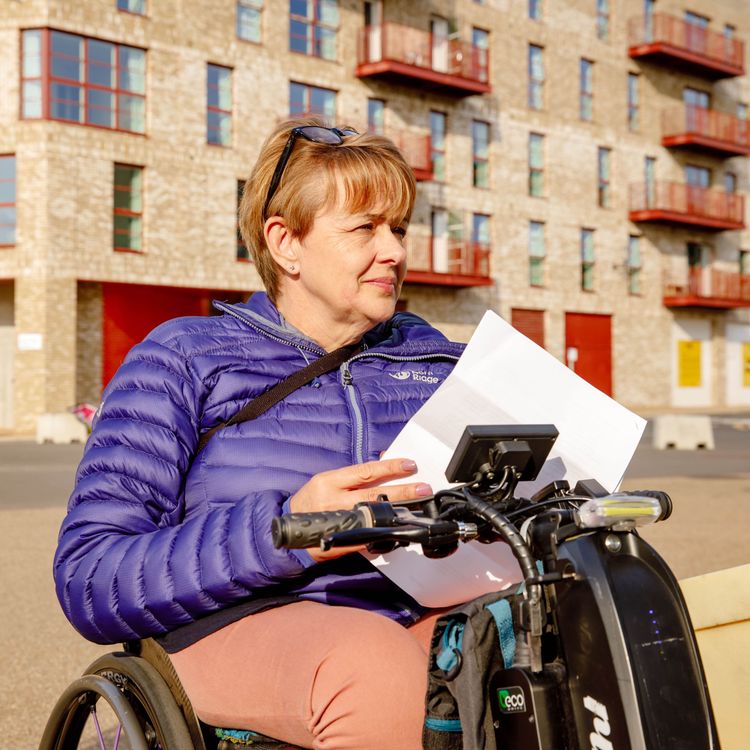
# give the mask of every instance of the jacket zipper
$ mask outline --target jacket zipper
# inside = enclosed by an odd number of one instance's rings
[[[363,449],[364,429],[364,422],[360,403],[353,386],[353,377],[350,370],[351,363],[356,360],[367,357],[377,357],[391,361],[402,362],[427,361],[437,359],[451,359],[458,362],[458,356],[441,353],[427,355],[405,356],[400,356],[374,352],[371,350],[354,356],[341,365],[341,381],[353,412],[355,427],[355,463],[364,463]]]

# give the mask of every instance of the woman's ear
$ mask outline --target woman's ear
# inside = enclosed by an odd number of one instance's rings
[[[294,239],[283,218],[279,216],[272,216],[267,219],[264,228],[264,233],[266,244],[273,259],[285,272],[294,274],[299,271],[299,257],[297,243]]]

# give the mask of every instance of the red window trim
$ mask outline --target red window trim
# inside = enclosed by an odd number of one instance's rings
[[[491,126],[489,122],[476,119],[472,121],[472,156],[473,162],[472,183],[473,187],[477,187],[481,189],[487,189],[491,188],[491,176],[489,168],[490,157],[489,153],[491,138]],[[487,147],[488,153],[487,157],[482,157],[477,154],[476,146],[476,142],[473,136],[474,132],[473,127],[475,123],[486,126],[487,132]],[[477,166],[481,164],[487,164],[487,178],[486,185],[480,185],[476,182]]]
[[[337,35],[340,26],[331,26],[318,20],[318,11],[320,0],[306,0],[313,4],[313,11],[312,18],[297,15],[290,12],[289,15],[290,22],[289,29],[289,51],[298,54],[315,57],[319,59],[335,62],[338,55],[332,58],[328,58],[316,53],[315,48],[315,28],[320,28],[334,31]],[[291,42],[292,38],[300,39],[299,35],[293,35],[291,31],[291,21],[295,21],[309,27],[308,32],[312,31],[312,39],[308,40],[307,35],[304,39],[306,48],[310,42],[311,46],[311,52],[301,52],[291,47]]]
[[[230,77],[231,101],[230,103],[233,108],[234,101],[233,78],[232,74],[234,69],[229,66],[208,62],[206,69],[207,78],[206,81],[206,113],[213,112],[229,116],[230,124],[230,138],[227,144],[210,141],[208,137],[209,129],[207,120],[206,127],[206,141],[207,145],[222,148],[231,148],[233,144],[233,109],[226,110],[216,106],[212,106],[208,104],[208,94],[211,87],[208,81],[208,72],[211,67],[229,71]]]
[[[120,127],[119,97],[122,95],[143,100],[145,109],[146,94],[119,88],[121,64],[120,60],[122,47],[143,51],[145,56],[147,49],[140,47],[100,38],[82,35],[50,27],[21,28],[20,63],[19,111],[22,119],[41,119],[117,132],[122,132],[141,136],[145,136],[145,120],[143,132]],[[51,62],[52,52],[50,40],[51,32],[65,33],[84,41],[83,55],[80,59],[84,69],[84,81],[77,81],[51,76]],[[89,41],[97,41],[113,45],[116,53],[114,70],[115,86],[112,88],[88,82],[88,45]],[[80,106],[84,119],[80,121],[51,116],[52,83],[80,88],[84,94]],[[116,125],[112,127],[87,121],[88,115],[88,91],[102,91],[113,95],[114,101],[113,113]],[[40,53],[41,57],[40,76],[23,77],[23,33],[38,30],[41,34]],[[23,98],[24,84],[30,81],[40,81],[42,102],[42,117],[28,117],[23,114]]]
[[[144,194],[143,177],[144,169],[143,165],[128,164],[121,162],[115,162],[114,167],[121,167],[140,170],[142,176],[141,183],[141,211],[138,212],[113,206],[113,218],[116,216],[123,216],[131,218],[139,218],[143,219],[144,211]],[[136,249],[117,245],[114,241],[114,236],[117,232],[113,225],[113,250],[117,252],[123,252],[137,254],[142,254],[145,252],[143,248],[143,227],[141,223],[141,249]],[[113,173],[113,188],[114,192],[124,192],[131,193],[130,189],[117,184],[114,180],[114,170]]]
[[[293,113],[291,109],[291,97],[289,104],[289,112],[291,117],[303,117],[312,116],[329,117],[326,113],[312,110],[310,106],[310,93],[311,89],[316,89],[334,94],[334,100],[335,108],[338,109],[338,90],[325,87],[294,80],[290,80],[290,86],[293,84],[303,87],[305,94],[305,108],[302,112]]]
[[[10,203],[4,203],[0,202],[0,208],[17,208],[17,191],[14,186],[14,195],[16,195],[16,200]],[[6,158],[15,158],[16,157],[15,153],[0,153],[0,160]],[[0,248],[10,248],[16,246],[16,242],[10,243],[0,243]],[[17,184],[17,179],[15,178],[11,180],[4,180],[0,177],[0,182],[8,182],[13,183],[15,187]],[[12,225],[0,225],[1,226],[13,226],[14,230],[14,235],[17,230],[17,222]]]
[[[145,8],[143,13],[138,13],[138,12],[127,9],[120,8],[116,0],[115,1],[116,10],[119,12],[138,17],[144,18],[149,17],[149,0],[144,0]]]
[[[446,112],[432,109],[429,114],[430,132],[431,154],[433,165],[437,160],[435,156],[442,156],[444,169],[447,173],[447,146],[446,140],[447,132],[447,122],[448,116]],[[432,114],[441,115],[443,124],[443,149],[436,146],[436,140],[433,136],[432,127]],[[442,180],[438,180],[435,169],[433,172],[433,181],[445,183],[448,175],[446,173]]]

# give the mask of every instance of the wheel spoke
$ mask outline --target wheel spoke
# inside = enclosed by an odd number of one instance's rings
[[[106,747],[98,719],[95,704],[91,708],[91,714],[96,731],[99,743],[100,750],[106,750]]]
[[[122,724],[118,724],[117,730],[116,731],[115,740],[113,748],[113,750],[118,750],[119,748],[119,743],[122,730]]]

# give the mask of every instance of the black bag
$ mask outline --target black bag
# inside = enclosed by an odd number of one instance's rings
[[[489,706],[489,683],[493,674],[512,665],[516,646],[516,633],[513,623],[516,616],[518,602],[522,599],[521,588],[513,586],[506,591],[488,594],[456,608],[440,617],[436,622],[431,643],[428,668],[428,682],[422,743],[424,750],[496,750],[493,719]]]

